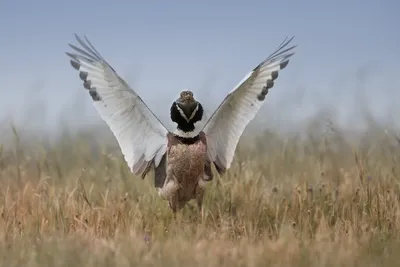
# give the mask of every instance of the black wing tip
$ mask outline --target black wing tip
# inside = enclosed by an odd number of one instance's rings
[[[79,41],[80,40],[82,40],[82,37],[86,39],[86,37],[87,39],[86,34],[81,35],[75,32],[74,35],[75,39]]]
[[[274,85],[274,81],[272,80],[267,80],[266,84],[264,88],[269,89],[273,87]]]
[[[275,50],[275,52],[270,55],[266,60],[274,58],[272,57],[277,57],[292,50],[298,46],[297,44],[290,46],[292,47],[286,48],[284,51],[283,49],[289,45],[295,37],[295,36],[288,37],[288,35]],[[292,56],[295,52],[293,52],[293,53],[285,55],[284,57],[288,57]]]
[[[75,32],[74,35],[75,39],[79,42],[83,41],[82,40],[81,36]],[[86,38],[86,35],[83,35],[84,38]]]
[[[116,72],[114,68],[102,57],[100,53],[93,45],[90,41],[86,34],[82,35],[83,37],[79,36],[76,32],[74,35],[76,40],[82,48],[78,48],[78,47],[70,43],[68,44],[69,46],[80,54],[84,54],[85,55],[84,59],[88,61],[99,61],[104,64],[108,65],[108,66],[112,71]]]
[[[85,82],[86,82],[88,76],[88,72],[84,71],[80,71],[79,74],[80,79]]]
[[[79,71],[81,65],[80,64],[80,63],[74,60],[70,60],[70,63],[73,68]]]
[[[280,47],[281,48],[282,48],[288,45],[295,37],[294,35],[292,36],[286,36],[284,40],[282,42],[278,47],[278,51]],[[296,45],[298,44],[294,45],[294,47],[298,46]]]
[[[79,43],[80,38],[78,34],[76,33],[72,34],[74,35],[76,41],[77,40]],[[68,46],[71,46],[69,47],[74,48],[75,44],[74,46],[70,41],[68,44]]]
[[[74,36],[76,41],[78,41],[78,43],[82,43],[84,38],[88,43],[88,38],[86,34],[80,35],[75,32],[76,33],[73,33]],[[74,46],[70,43],[68,43],[69,46]]]
[[[261,68],[265,63],[271,60],[275,57],[280,57],[283,61],[280,65],[280,70],[285,68],[288,64],[289,58],[295,54],[295,52],[293,52],[286,54],[284,54],[290,51],[291,51],[298,46],[297,44],[290,47],[281,52],[281,50],[285,47],[293,40],[295,36],[290,36],[292,37],[285,37],[285,38],[278,47],[275,51],[274,53],[273,53],[255,67],[252,71],[254,72]]]
[[[267,96],[261,93],[257,95],[257,100],[261,102],[265,100],[266,97]]]
[[[101,101],[102,99],[100,95],[98,93],[95,88],[91,88],[93,89],[89,89],[89,93],[93,101],[98,102],[96,101]]]
[[[267,85],[263,87],[261,91],[257,96],[257,100],[261,102],[265,100],[266,97],[269,92],[269,89],[273,87],[274,83],[272,80],[268,80],[267,83]]]
[[[93,60],[89,57],[94,57],[85,51],[79,48],[75,45],[70,43],[68,43],[69,47],[79,53],[75,54],[69,52],[65,52],[67,56],[71,58],[70,62],[71,66],[75,69],[79,71],[79,79],[80,78],[83,82],[83,87],[88,90],[90,96],[91,96],[92,100],[96,102],[98,101],[102,101],[102,97],[100,95],[97,91],[95,87],[92,87],[92,83],[88,78],[89,73],[86,71],[80,71],[81,66],[80,59],[81,57],[85,61],[89,61]],[[88,50],[92,53],[98,56],[97,54],[90,50],[86,44],[87,43],[91,46],[90,42],[85,34],[84,36],[83,34],[84,42],[82,39],[77,33],[73,33],[77,41],[83,48]],[[78,55],[80,53],[82,53],[87,56],[87,58],[80,55]]]
[[[263,61],[257,65],[252,71],[253,72],[257,71],[260,67],[261,69],[261,67],[264,63],[264,61]]]
[[[73,54],[69,52],[65,52],[66,55],[75,60],[76,60],[76,55]]]
[[[272,70],[271,75],[273,81],[277,79],[279,75],[279,73],[276,69],[276,71],[273,71]]]
[[[282,70],[287,67],[288,63],[289,65],[289,60],[287,60],[283,62],[280,64],[280,70]]]
[[[85,80],[83,84],[83,87],[88,90],[92,89],[91,88],[91,81],[89,80]]]
[[[68,46],[74,50],[78,52],[83,52],[81,51],[87,52],[89,52],[84,50],[90,50],[87,45],[92,46],[89,40],[86,35],[83,35],[83,38],[76,33],[74,33],[74,36],[79,45],[83,48],[83,50],[76,45],[71,43],[68,43]],[[94,52],[90,51],[91,52],[93,53]]]

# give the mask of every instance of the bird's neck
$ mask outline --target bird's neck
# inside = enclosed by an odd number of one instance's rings
[[[183,132],[194,132],[195,128],[194,123],[192,122],[188,122],[184,120],[180,120],[177,125],[177,130],[179,130]]]
[[[174,133],[175,137],[175,139],[179,141],[181,144],[190,145],[191,145],[199,141],[200,140],[200,136],[199,134],[191,136],[183,136],[180,134]]]
[[[183,138],[188,138],[190,139],[198,136],[199,135],[196,131],[195,133],[195,129],[194,124],[192,130],[189,131],[185,129],[186,130],[183,130],[178,126],[174,132],[175,135],[180,137]]]

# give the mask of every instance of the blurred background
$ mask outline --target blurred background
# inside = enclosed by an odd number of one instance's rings
[[[400,236],[400,120],[396,117],[400,112],[399,50],[400,44],[400,0],[274,1],[48,1],[0,0],[0,259],[4,266],[94,266],[264,266],[267,261],[270,266],[399,266]],[[65,53],[72,50],[67,43],[76,43],[74,34],[86,35],[100,53],[131,86],[170,130],[175,126],[169,118],[170,106],[182,89],[190,89],[204,106],[206,120],[224,98],[251,70],[272,53],[287,36],[295,36],[296,51],[287,68],[281,72],[255,120],[250,123],[242,138],[229,171],[209,184],[204,204],[204,216],[189,208],[182,221],[176,221],[166,203],[154,189],[152,176],[146,178],[132,177],[115,139],[92,105],[91,99]]]
[[[171,130],[174,126],[169,119],[169,108],[182,89],[189,88],[204,105],[207,118],[233,87],[252,69],[273,51],[286,36],[295,36],[293,43],[298,45],[295,55],[270,92],[263,108],[247,129],[269,128],[281,133],[293,131],[298,132],[313,118],[325,114],[339,127],[349,130],[365,129],[366,121],[371,120],[385,127],[397,128],[399,123],[395,115],[399,113],[400,83],[398,78],[400,37],[398,29],[400,5],[399,1],[311,1],[307,2],[283,1],[254,1],[250,3],[235,1],[170,2],[152,1],[57,1],[0,1],[0,75],[1,79],[0,104],[1,133],[3,139],[12,134],[11,122],[27,136],[56,137],[63,133],[96,129],[96,135],[111,134],[91,104],[91,99],[85,91],[77,74],[71,67],[65,52],[70,51],[68,43],[75,43],[74,33],[87,36],[102,55],[140,95],[154,112]]]

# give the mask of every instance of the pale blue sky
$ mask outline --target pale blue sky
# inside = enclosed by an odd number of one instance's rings
[[[170,104],[184,87],[193,90],[209,114],[232,88],[253,68],[274,50],[286,36],[296,36],[293,42],[299,45],[290,64],[281,74],[258,117],[282,125],[297,121],[317,111],[319,107],[326,105],[334,106],[344,120],[355,119],[358,100],[353,97],[357,89],[361,92],[377,117],[383,119],[390,114],[395,117],[400,110],[397,103],[400,98],[399,65],[400,30],[400,2],[395,0],[389,1],[220,1],[71,1],[15,1],[0,1],[0,73],[2,83],[0,93],[0,111],[4,118],[9,115],[31,127],[51,126],[61,112],[66,112],[71,125],[99,119],[75,71],[71,68],[65,52],[70,50],[68,42],[75,42],[73,33],[86,34],[93,44],[121,76],[127,80],[161,119],[169,126],[168,116]],[[41,100],[46,102],[45,109],[36,103]],[[363,72],[365,77],[364,82],[359,83]]]

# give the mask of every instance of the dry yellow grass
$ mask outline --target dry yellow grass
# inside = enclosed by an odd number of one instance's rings
[[[12,151],[2,151],[0,162],[0,257],[2,266],[135,266],[296,266],[398,266],[400,259],[400,240],[398,232],[400,224],[399,150],[395,139],[382,131],[374,129],[350,142],[340,133],[319,134],[313,129],[305,138],[280,137],[267,131],[251,142],[244,140],[240,143],[232,169],[221,179],[217,176],[208,187],[204,204],[205,214],[203,218],[197,216],[197,212],[187,207],[175,222],[167,203],[158,198],[150,176],[143,180],[130,174],[119,152],[110,152],[109,147],[88,144],[96,137],[64,137],[56,145],[45,148],[39,143],[28,147],[17,143]]]

